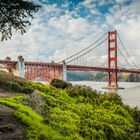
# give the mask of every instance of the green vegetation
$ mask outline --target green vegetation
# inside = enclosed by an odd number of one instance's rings
[[[29,94],[33,92],[34,91],[29,85],[30,82],[27,81],[21,78],[13,76],[12,74],[7,74],[6,72],[2,71],[0,71],[0,87],[7,90],[11,92],[27,93]]]
[[[1,0],[0,3],[0,16],[1,14],[0,26],[1,40],[6,40],[10,38],[11,38],[13,29],[16,31],[19,30],[21,33],[22,34],[26,32],[26,26],[30,25],[32,23],[28,20],[31,18],[33,18],[33,14],[37,12],[38,11],[40,6],[35,4],[34,3],[30,1],[20,0]]]
[[[54,86],[54,87],[63,89],[73,86],[71,84],[66,82],[62,80],[57,79],[53,79],[50,83],[50,85]]]
[[[131,108],[123,104],[121,98],[116,94],[98,94],[97,91],[85,86],[69,86],[64,89],[56,88],[50,85],[45,85],[37,83],[30,82],[11,76],[12,78],[7,81],[18,84],[22,87],[27,87],[35,91],[32,93],[10,98],[0,98],[0,104],[4,104],[13,108],[16,110],[15,117],[22,122],[27,125],[27,130],[26,134],[28,139],[39,140],[43,139],[52,140],[114,140],[126,140],[124,139],[133,140],[140,140],[140,111],[136,108]],[[38,102],[37,106],[36,107],[35,102]],[[38,109],[41,108],[41,110]]]
[[[31,109],[30,107],[22,105],[19,101],[21,101],[23,98],[23,96],[18,96],[20,97],[8,98],[10,99],[2,98],[0,99],[0,103],[12,107],[16,109],[15,116],[15,117],[23,122],[28,126],[27,133],[27,138],[29,138],[31,140],[36,140],[40,139],[44,137],[56,139],[64,139],[63,137],[50,127],[47,125],[43,124],[43,120],[44,120],[43,116],[40,115]]]

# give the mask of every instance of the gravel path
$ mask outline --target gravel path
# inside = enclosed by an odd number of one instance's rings
[[[22,139],[26,140],[27,139],[23,138],[25,133],[25,129],[26,127],[15,119],[14,116],[14,114],[15,110],[11,108],[4,105],[0,105],[0,140],[17,140]],[[6,90],[0,89],[0,98],[7,97],[11,97],[19,95],[17,94],[12,93],[8,92],[4,91]]]

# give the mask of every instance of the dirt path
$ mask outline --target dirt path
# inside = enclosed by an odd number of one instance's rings
[[[8,92],[3,89],[0,88],[0,98],[7,97],[11,97],[21,95],[17,93],[12,93]]]
[[[14,118],[14,114],[15,110],[11,109],[11,108],[4,105],[0,105],[0,140],[16,140],[23,139],[25,140],[25,138],[23,138],[25,133],[25,126],[19,122]],[[16,95],[19,95],[17,94],[7,92],[2,89],[0,89],[0,98],[3,97],[1,98],[6,97],[12,97]]]

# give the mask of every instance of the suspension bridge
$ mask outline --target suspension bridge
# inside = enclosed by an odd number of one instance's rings
[[[137,66],[127,50],[120,37],[117,31],[110,31],[106,33],[97,38],[93,43],[76,53],[59,62],[55,63],[33,62],[26,62],[22,56],[19,56],[17,61],[11,61],[11,59],[7,57],[5,60],[0,60],[0,68],[1,70],[5,70],[10,73],[12,73],[17,76],[24,78],[28,80],[34,80],[39,77],[43,79],[48,82],[55,78],[62,79],[66,81],[67,79],[67,71],[98,71],[107,72],[108,74],[108,82],[107,87],[117,89],[118,87],[118,78],[117,74],[120,73],[131,73],[140,74],[140,70],[138,66]]]

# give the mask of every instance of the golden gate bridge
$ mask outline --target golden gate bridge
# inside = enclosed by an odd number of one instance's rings
[[[108,83],[107,87],[110,88],[117,89],[118,87],[118,78],[117,74],[120,73],[131,73],[140,74],[140,70],[131,57],[121,39],[117,31],[110,31],[106,33],[105,33],[94,42],[80,51],[74,54],[59,62],[55,63],[33,62],[29,62],[24,61],[23,57],[19,56],[17,61],[11,61],[10,57],[4,60],[0,60],[0,69],[5,70],[8,72],[12,73],[17,76],[24,78],[28,80],[33,80],[39,77],[43,79],[48,82],[55,78],[66,80],[67,80],[67,71],[98,71],[107,72],[108,74]],[[103,58],[101,60],[102,62],[99,66],[99,56]],[[95,51],[98,50],[98,53]],[[122,48],[119,47],[121,46]],[[121,51],[123,50],[124,52]],[[105,55],[102,54],[107,54]]]

